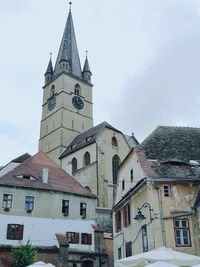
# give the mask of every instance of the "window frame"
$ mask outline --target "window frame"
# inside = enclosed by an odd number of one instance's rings
[[[127,203],[123,208],[123,226],[126,227],[130,226],[131,222],[131,207],[130,203]]]
[[[163,196],[166,197],[170,197],[171,196],[170,185],[168,184],[164,184],[163,187]]]
[[[24,208],[27,212],[29,212],[33,211],[34,207],[34,196],[25,196],[25,202],[24,205],[25,203]]]
[[[90,153],[87,151],[84,153],[84,166],[90,165],[91,161]]]
[[[69,214],[69,200],[65,199],[62,199],[62,212],[64,216],[68,216]]]
[[[116,137],[114,136],[112,136],[111,142],[112,146],[117,147],[118,147],[118,142]]]
[[[66,232],[67,243],[68,242],[70,244],[79,244],[80,242],[80,234],[77,232]]]
[[[71,162],[72,168],[72,173],[76,172],[77,171],[78,161],[77,163],[77,159],[78,158],[74,157]]]
[[[7,230],[6,239],[11,240],[23,240],[24,225],[18,224],[7,224]]]
[[[122,218],[121,214],[121,210],[120,210],[116,212],[115,215],[115,232],[120,232],[122,229],[122,220],[121,216]]]
[[[126,257],[128,257],[132,256],[132,242],[130,241],[128,242],[126,242],[125,245],[125,253]]]
[[[92,234],[88,233],[81,233],[81,244],[86,245],[92,245]]]
[[[87,212],[87,203],[85,203],[81,202],[80,205],[80,215],[83,217],[81,218],[86,218]]]
[[[13,199],[13,195],[8,193],[4,193],[3,195],[2,208],[7,209],[11,209],[12,207]],[[8,198],[11,197],[11,199]],[[7,204],[10,203],[10,205]],[[4,204],[5,202],[5,206]]]
[[[175,243],[176,247],[190,247],[192,246],[191,239],[189,223],[189,219],[174,219],[173,223],[174,227],[174,233]],[[188,242],[187,245],[185,242],[184,244],[184,239],[187,238]],[[184,220],[186,222],[186,226],[183,226],[182,224]],[[187,236],[188,237],[184,237],[184,233],[186,230]],[[179,222],[179,227],[176,226],[176,222]],[[180,245],[177,241],[178,238],[180,239]],[[177,233],[179,232],[180,233],[178,237],[177,237]],[[181,226],[180,224],[181,222]]]

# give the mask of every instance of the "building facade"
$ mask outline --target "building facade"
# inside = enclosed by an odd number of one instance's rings
[[[75,266],[80,267],[87,266],[86,261],[89,266],[99,266],[100,259],[102,262],[102,266],[107,266],[107,255],[105,251],[103,236],[103,232],[96,226],[95,216],[96,196],[90,193],[73,178],[54,162],[47,157],[43,152],[39,152],[16,167],[15,169],[1,177],[0,182],[0,198],[1,202],[0,221],[2,222],[0,244],[0,250],[1,260],[3,260],[3,255],[2,250],[6,248],[10,248],[14,245],[25,244],[30,241],[32,245],[40,250],[39,259],[44,251],[49,251],[50,256],[51,250],[57,248],[57,256],[49,260],[57,266],[62,262],[62,266]],[[59,241],[61,236],[64,241],[64,253],[63,250],[63,243]]]
[[[119,168],[117,193],[116,196],[113,216],[114,226],[114,260],[143,252],[163,246],[191,254],[200,255],[196,217],[196,213],[194,207],[200,182],[199,176],[200,166],[199,160],[200,156],[199,151],[199,143],[200,133],[199,129],[194,128],[174,127],[158,127],[141,145],[130,152],[122,163]]]

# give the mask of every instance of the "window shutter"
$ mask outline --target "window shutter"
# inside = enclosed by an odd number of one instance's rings
[[[127,222],[126,221],[126,205],[123,209],[123,226],[126,226]]]
[[[74,238],[75,244],[78,244],[79,242],[79,233],[74,233]]]
[[[11,224],[8,224],[7,227],[7,239],[11,239]]]
[[[18,240],[23,240],[23,231],[24,225],[19,225],[18,232]]]
[[[92,234],[87,234],[87,244],[90,245],[92,244]]]

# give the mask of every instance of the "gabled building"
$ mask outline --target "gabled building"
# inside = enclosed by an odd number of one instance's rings
[[[80,182],[87,189],[98,197],[97,202],[97,206],[111,209],[113,205],[113,197],[115,193],[117,181],[117,175],[118,167],[131,148],[129,144],[133,145],[138,144],[136,139],[133,136],[129,137],[129,143],[123,133],[118,130],[106,122],[104,122],[76,136],[66,149],[60,156],[61,166],[70,173],[72,173],[76,180]]]
[[[107,256],[104,248],[103,233],[96,225],[95,216],[96,196],[92,194],[67,173],[53,161],[46,156],[43,152],[40,152],[29,158],[14,169],[0,178],[0,218],[1,224],[0,237],[0,259],[3,261],[5,257],[5,248],[9,251],[12,245],[26,244],[29,240],[34,247],[39,249],[39,259],[43,259],[51,262],[57,266],[61,260],[64,266],[75,266],[79,267],[88,266],[95,266],[101,259],[107,267]],[[64,252],[63,249],[63,244],[60,240],[60,235],[64,241]],[[98,244],[97,239],[100,240]]]
[[[124,160],[119,167],[118,180],[118,184],[113,215],[114,225],[114,259],[130,256],[162,246],[170,247],[176,250],[193,254],[200,255],[199,244],[197,237],[196,217],[194,207],[195,202],[200,182],[200,129],[187,127],[169,127],[159,127],[139,146],[131,151]]]

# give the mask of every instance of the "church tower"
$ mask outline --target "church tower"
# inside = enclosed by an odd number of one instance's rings
[[[93,126],[93,112],[91,74],[87,54],[83,70],[81,68],[78,50],[75,36],[70,3],[70,8],[62,39],[54,68],[53,70],[51,56],[50,58],[45,75],[45,84],[43,88],[43,95],[42,114],[39,144],[39,149],[46,153],[50,158],[59,163],[58,158],[64,150],[78,134],[87,130]]]

